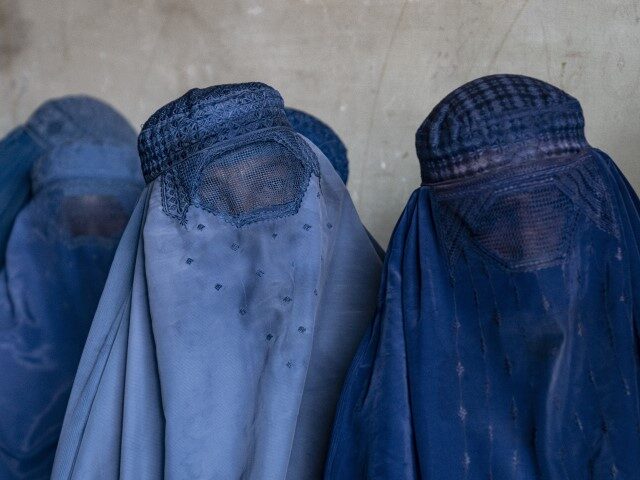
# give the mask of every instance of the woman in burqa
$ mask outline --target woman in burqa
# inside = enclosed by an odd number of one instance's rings
[[[637,197],[611,159],[585,141],[583,115],[578,101],[559,89],[536,79],[513,75],[497,75],[479,78],[453,91],[430,114],[415,134],[423,185],[413,193],[392,235],[383,272],[378,311],[351,367],[340,402],[326,468],[327,479],[381,478],[388,479],[640,479],[638,340],[640,296],[640,206]]]
[[[318,478],[322,472],[335,406],[346,370],[364,330],[372,318],[381,264],[339,176],[318,148],[294,132],[286,118],[280,93],[265,84],[249,83],[194,89],[160,109],[145,124],[138,140],[146,186],[121,241],[83,353],[68,406],[53,472],[54,479],[260,478]]]
[[[8,241],[2,255],[7,260],[0,270],[0,450],[0,479],[49,479],[67,401],[85,340],[119,239],[142,187],[134,132],[124,118],[102,102],[86,97],[67,97],[47,102],[37,110],[24,125],[14,130],[0,145],[3,178],[0,187],[3,200],[2,227]]]

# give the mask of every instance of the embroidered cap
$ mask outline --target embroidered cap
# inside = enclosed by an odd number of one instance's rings
[[[479,78],[459,87],[444,98],[431,112],[416,132],[416,148],[420,163],[423,183],[434,183],[468,176],[505,164],[527,159],[524,155],[513,156],[512,153],[526,146],[549,155],[558,155],[578,152],[588,146],[584,133],[584,120],[581,107],[577,100],[556,87],[537,79],[519,75],[499,74]]]
[[[109,105],[97,99],[83,95],[74,95],[54,99],[47,101],[37,108],[25,124],[26,129],[46,148],[55,148],[65,143],[78,140],[101,144],[135,145],[136,133],[124,117]]]
[[[290,127],[284,111],[284,102],[278,91],[267,85],[255,82],[214,86],[203,89],[192,89],[183,96],[159,109],[144,124],[138,140],[138,146],[144,177],[148,184],[162,173],[193,154],[222,142],[259,130],[278,127]]]

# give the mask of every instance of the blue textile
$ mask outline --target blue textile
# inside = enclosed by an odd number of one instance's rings
[[[344,183],[347,184],[349,169],[347,151],[346,147],[337,134],[326,124],[312,115],[302,111],[288,107],[285,109],[287,118],[294,130],[304,136],[317,146],[328,159],[339,174]]]
[[[135,133],[121,115],[103,102],[84,95],[76,95],[49,100],[36,109],[25,124],[16,128],[0,141],[0,203],[3,207],[0,213],[0,268],[4,265],[6,245],[15,217],[29,199],[30,191],[30,182],[29,175],[34,162],[39,158],[62,144],[78,140],[87,141],[100,144],[108,143],[130,145],[135,142]]]
[[[49,479],[67,401],[84,342],[119,239],[142,186],[134,133],[124,118],[99,101],[86,97],[68,97],[49,102],[40,107],[23,127],[18,128],[3,142],[11,153],[1,159],[20,167],[20,175],[4,176],[0,191],[5,192],[5,181],[20,182],[9,206],[14,215],[7,230],[6,264],[0,271],[0,369],[3,373],[0,387],[0,479]]]
[[[296,133],[286,121],[282,97],[265,84],[249,83],[193,90],[157,111],[146,123],[138,139],[142,168],[148,182],[119,246],[82,357],[67,410],[52,477],[63,479],[256,478],[318,478],[321,474],[340,387],[354,351],[372,317],[381,264],[339,176],[318,148]]]
[[[451,93],[430,114],[415,135],[424,184],[412,194],[391,238],[382,277],[378,310],[351,366],[338,409],[325,474],[327,479],[624,479],[640,479],[639,379],[638,366],[640,303],[640,201],[611,160],[585,142],[580,104],[561,90],[536,79],[512,75],[495,75],[474,80]]]
[[[285,110],[287,118],[294,130],[308,139],[321,150],[323,154],[327,157],[334,168],[338,173],[345,184],[347,184],[349,171],[349,165],[346,147],[338,135],[326,124],[312,115],[302,111],[288,107]],[[380,258],[384,259],[385,252],[373,236],[367,231],[367,233]]]
[[[15,217],[28,200],[30,192],[30,171],[33,163],[45,150],[31,137],[26,129],[22,127],[18,127],[10,132],[7,136],[0,141],[0,204],[2,208],[0,212],[0,268],[4,267],[7,243]]]

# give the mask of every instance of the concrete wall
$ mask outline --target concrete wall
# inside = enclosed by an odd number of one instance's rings
[[[532,75],[554,83],[580,99],[586,112],[588,140],[610,153],[636,187],[640,189],[640,92],[640,2],[636,0],[342,0],[0,0],[0,135],[25,119],[44,99],[68,93],[89,93],[110,101],[138,126],[157,108],[192,87],[259,79],[278,88],[289,105],[304,109],[327,121],[342,136],[350,151],[351,168],[350,191],[365,223],[379,240],[385,244],[410,192],[420,183],[413,141],[415,130],[427,113],[446,93],[462,83],[487,73],[508,72]]]

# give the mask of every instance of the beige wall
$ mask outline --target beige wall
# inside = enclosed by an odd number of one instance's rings
[[[111,102],[138,126],[158,107],[192,87],[260,79],[278,88],[289,105],[305,109],[330,123],[348,145],[351,163],[350,191],[365,223],[384,244],[411,191],[420,183],[413,141],[416,127],[441,97],[463,82],[488,73],[508,72],[532,75],[554,83],[580,99],[586,112],[588,140],[610,153],[636,187],[640,189],[640,0],[392,0],[388,1],[358,0],[0,0],[0,135],[5,133],[48,97],[78,92],[93,94]]]

